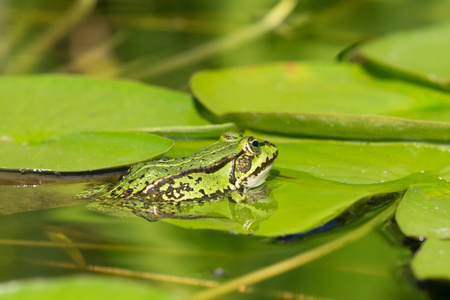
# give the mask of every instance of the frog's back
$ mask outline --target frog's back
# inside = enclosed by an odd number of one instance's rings
[[[161,191],[156,193],[152,193],[153,188],[164,183],[177,181],[176,184],[181,186],[182,182],[186,187],[190,180],[198,180],[200,175],[192,176],[195,174],[202,174],[200,180],[215,176],[209,171],[215,166],[221,167],[229,162],[236,153],[236,143],[216,143],[206,147],[187,157],[164,160],[151,161],[137,164],[131,167],[116,184],[111,187],[104,197],[121,198],[135,197],[140,198],[155,198],[162,197]],[[192,193],[193,198],[199,197],[199,193]],[[193,181],[192,186],[197,182]]]

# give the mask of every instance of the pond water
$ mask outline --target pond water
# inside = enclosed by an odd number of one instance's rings
[[[87,187],[88,181],[99,179],[73,179],[63,181],[28,178],[18,181],[4,180],[0,187],[2,208],[5,213],[0,219],[1,282],[34,278],[45,278],[52,280],[69,276],[84,276],[88,274],[118,278],[130,278],[149,287],[183,298],[189,297],[208,288],[212,288],[236,278],[250,274],[257,274],[267,267],[282,262],[350,232],[362,219],[347,226],[312,235],[303,236],[293,240],[262,237],[255,235],[239,235],[232,232],[182,228],[164,221],[149,222],[141,218],[120,218],[99,214],[89,210],[72,196]],[[379,299],[423,299],[426,294],[415,287],[407,264],[411,251],[392,241],[383,231],[377,230],[349,245],[303,266],[287,271],[266,275],[267,279],[225,295],[225,299],[259,299],[263,298],[300,299]],[[24,212],[25,208],[34,210]]]

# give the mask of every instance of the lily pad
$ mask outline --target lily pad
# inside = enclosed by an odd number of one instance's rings
[[[34,143],[67,134],[83,132],[139,130],[145,128],[178,126],[187,125],[192,126],[209,124],[196,111],[190,95],[182,93],[129,81],[91,79],[72,76],[60,76],[51,75],[46,76],[0,77],[0,117],[2,124],[0,135],[3,140],[12,140],[17,143],[27,142]]]
[[[450,50],[450,42],[447,38],[450,34],[450,23],[447,22],[409,31],[396,32],[367,43],[357,50],[357,55],[361,56],[363,64],[386,71],[396,76],[420,82],[450,91],[450,71],[447,63]]]
[[[224,126],[210,126],[197,112],[190,95],[129,81],[91,79],[73,76],[52,76],[25,76],[0,78],[0,117],[2,124],[0,131],[0,153],[3,157],[0,168],[15,169],[69,171],[81,171],[114,167],[132,164],[162,154],[171,147],[172,142],[153,135],[128,132],[132,131],[173,132],[175,127],[178,134],[183,131],[183,126],[188,126],[186,130],[190,132],[200,131],[205,135],[218,133]]]
[[[273,143],[279,148],[279,155],[275,163],[275,168],[269,184],[276,187],[270,195],[278,204],[276,210],[262,220],[258,230],[253,230],[253,234],[271,236],[302,232],[322,225],[343,213],[348,209],[370,201],[381,204],[385,201],[395,201],[411,186],[418,186],[425,184],[436,187],[444,182],[438,178],[447,175],[446,167],[450,164],[449,146],[419,142],[381,142],[374,143],[347,141],[313,140],[281,137],[266,135],[261,136],[247,131],[247,135],[253,135]],[[164,220],[171,223],[190,228],[205,228],[250,233],[242,224],[231,229],[230,224],[210,219],[200,219],[196,220]],[[186,142],[178,141],[173,149],[168,154],[176,157],[188,155],[211,141],[198,140]]]
[[[450,239],[450,184],[444,180],[441,184],[419,184],[410,188],[401,201],[397,210],[396,219],[402,231],[409,236],[416,237],[442,239]]]
[[[0,164],[0,168],[6,169],[64,171],[85,171],[123,166],[149,159],[162,154],[172,147],[173,141],[151,134],[135,132],[103,132],[101,133],[81,133],[62,136],[54,139],[31,144],[26,143],[0,142],[0,156],[3,158]]]
[[[412,261],[412,268],[416,277],[422,280],[450,280],[450,241],[446,240],[441,240],[433,238],[428,238],[422,245],[416,254]]]
[[[393,201],[402,195],[402,188],[407,185],[407,181],[390,184],[378,184],[364,185],[360,184],[354,185],[334,182],[313,177],[301,172],[297,172],[286,169],[280,169],[280,173],[277,179],[281,186],[272,191],[272,197],[278,201],[278,210],[266,221],[261,224],[258,234],[270,236],[278,236],[288,234],[304,232],[321,226],[335,218],[343,213],[358,202],[364,203],[370,201],[381,205],[388,201]]]
[[[379,183],[397,180],[415,174],[434,174],[441,177],[446,173],[445,168],[450,165],[450,146],[443,144],[435,144],[420,142],[365,142],[330,140],[288,138],[268,135],[264,135],[262,138],[270,141],[278,147],[280,153],[275,166],[305,172],[316,177],[343,183],[360,184]]]
[[[192,91],[205,109],[221,121],[234,122],[243,127],[263,131],[281,134],[371,140],[391,140],[414,139],[444,141],[450,141],[450,98],[447,94],[398,81],[385,81],[373,78],[363,72],[359,66],[346,64],[306,63],[289,62],[256,66],[225,69],[213,71],[202,71],[195,74],[191,82]]]
[[[271,208],[275,210],[265,215],[263,219],[258,220],[259,229],[252,228],[251,232],[245,225],[254,222],[255,216],[249,215],[246,222],[240,222],[241,227],[234,226],[233,231],[245,234],[254,234],[262,236],[278,236],[308,231],[322,225],[338,216],[357,203],[371,201],[376,204],[379,199],[380,205],[398,198],[402,193],[402,189],[406,189],[409,181],[405,180],[389,184],[372,184],[366,185],[358,184],[354,185],[335,182],[314,177],[302,172],[285,169],[277,169],[274,173],[280,172],[270,180],[270,186],[279,186],[272,190],[270,197],[277,203],[277,207]],[[230,230],[230,224],[224,222],[220,224],[215,220],[206,219],[186,220],[163,219],[167,222],[188,228]]]

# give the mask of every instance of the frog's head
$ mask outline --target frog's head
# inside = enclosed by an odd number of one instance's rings
[[[251,136],[242,138],[239,144],[242,151],[240,156],[236,159],[235,164],[234,176],[235,178],[235,186],[238,190],[243,188],[245,190],[257,187],[263,184],[268,176],[271,169],[278,154],[278,148],[273,144],[264,140],[259,140]]]

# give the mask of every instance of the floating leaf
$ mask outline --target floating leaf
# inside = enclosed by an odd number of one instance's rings
[[[78,171],[112,167],[130,164],[157,156],[169,149],[171,142],[155,136],[135,133],[125,133],[130,130],[169,131],[174,128],[179,132],[183,131],[182,126],[188,126],[187,131],[192,132],[197,128],[205,134],[216,133],[224,128],[206,127],[208,123],[199,116],[189,95],[156,87],[148,86],[135,82],[91,79],[72,76],[24,76],[20,77],[0,77],[0,118],[2,122],[0,133],[0,153],[3,157],[0,168],[17,169],[49,169],[59,171]],[[108,134],[104,131],[122,131]]]
[[[402,194],[401,190],[407,188],[408,180],[391,184],[381,184],[355,185],[335,182],[314,177],[302,172],[285,169],[278,169],[273,173],[281,172],[270,181],[271,186],[279,186],[271,192],[270,197],[276,201],[278,207],[260,222],[259,229],[253,233],[244,228],[233,227],[233,231],[245,234],[252,233],[263,236],[277,236],[308,231],[322,225],[343,213],[351,206],[358,202],[363,203],[370,201],[377,206],[396,199]],[[231,227],[224,223],[220,225],[217,221],[208,219],[186,220],[163,219],[167,222],[188,228],[217,229],[229,231]],[[248,219],[249,223],[254,219]]]
[[[331,140],[320,140],[287,138],[266,135],[262,138],[272,142],[279,148],[279,154],[275,166],[305,172],[316,177],[344,183],[362,184],[386,182],[396,180],[415,174],[424,174],[429,173],[441,175],[445,173],[445,168],[450,165],[450,145],[418,142],[362,142]]]
[[[429,238],[446,239],[450,239],[450,184],[445,181],[440,184],[435,183],[431,185],[429,184],[419,184],[412,187],[408,191],[404,196],[397,210],[396,219],[402,231],[408,236]]]
[[[191,83],[193,93],[205,108],[222,121],[234,122],[243,127],[275,133],[339,138],[381,140],[416,139],[450,141],[450,95],[401,82],[377,80],[364,73],[358,66],[345,64],[311,64],[291,62],[274,64],[199,72],[194,75]]]
[[[440,24],[418,29],[400,32],[396,32],[365,44],[357,50],[357,55],[362,57],[362,61],[364,65],[393,73],[393,75],[434,86],[450,91],[450,71],[447,63],[450,50],[450,42],[446,37],[450,35],[450,23],[440,23]]]
[[[422,280],[450,280],[450,240],[441,240],[434,238],[428,238],[421,246],[412,261],[412,268],[416,277]]]
[[[446,175],[446,169],[450,162],[450,146],[415,142],[391,142],[375,143],[344,141],[310,140],[278,137],[265,135],[258,137],[272,142],[279,148],[279,155],[276,161],[271,184],[278,187],[273,190],[271,195],[278,204],[277,210],[262,222],[255,234],[271,236],[302,232],[320,226],[345,212],[349,208],[372,201],[376,206],[399,198],[409,187],[426,183],[432,186],[441,184],[439,177]],[[167,220],[165,221],[185,227],[217,229],[228,231],[230,227],[208,219],[200,220]],[[208,141],[192,141],[186,142],[178,141],[169,155],[178,156],[188,155],[208,143]],[[249,231],[232,229],[245,234]]]
[[[112,80],[101,80],[70,76],[29,76],[25,77],[0,77],[0,117],[2,121],[1,136],[5,139],[11,139],[17,142],[36,142],[67,134],[81,132],[128,130],[144,128],[189,125],[204,125],[208,124],[197,113],[189,95],[156,87],[145,85],[135,82]]]
[[[402,189],[407,185],[407,181],[388,184],[354,185],[334,182],[313,177],[301,172],[297,172],[285,169],[281,169],[277,182],[281,182],[281,186],[272,191],[272,197],[278,201],[278,210],[266,221],[261,224],[258,234],[270,236],[276,236],[288,234],[304,232],[323,225],[340,215],[358,202],[365,203],[370,201],[377,206],[396,199],[402,194]]]
[[[2,158],[0,168],[11,169],[28,169],[60,171],[84,171],[122,166],[149,159],[162,154],[172,146],[173,141],[151,134],[134,132],[105,132],[101,133],[83,133],[67,135],[54,139],[32,144],[25,143],[21,144],[17,144],[13,142],[1,142],[0,154]]]

